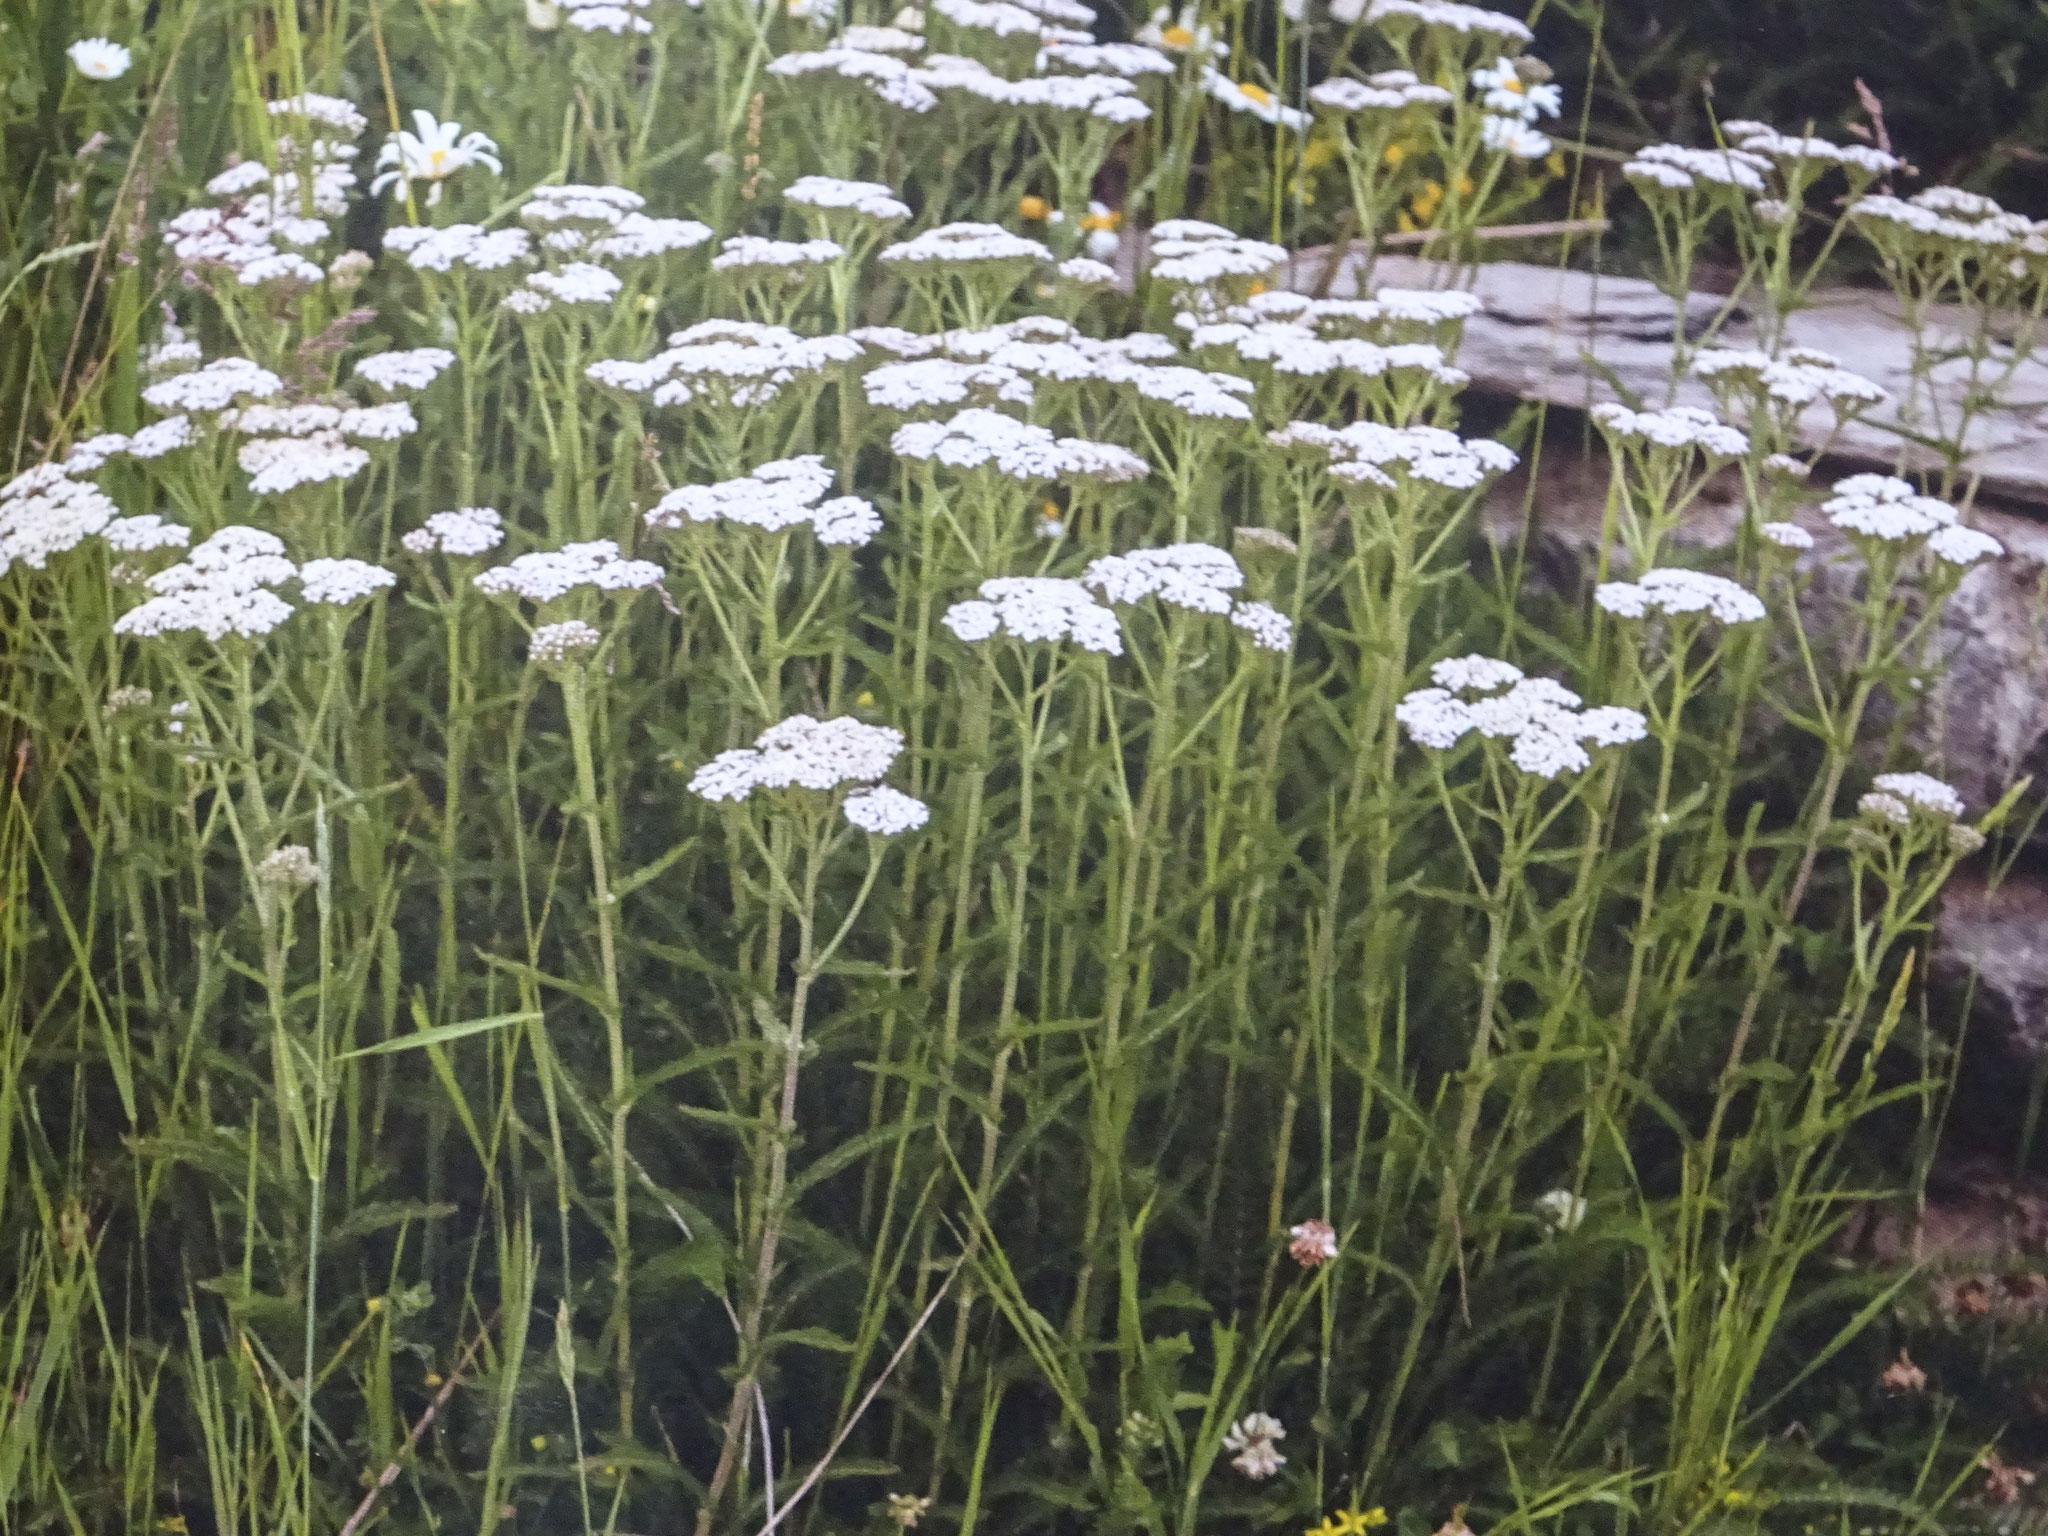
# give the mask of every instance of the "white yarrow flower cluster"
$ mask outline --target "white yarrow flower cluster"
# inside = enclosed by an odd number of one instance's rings
[[[886,246],[877,259],[896,265],[938,268],[971,268],[988,265],[1052,262],[1052,252],[1041,243],[1017,235],[997,224],[955,221],[923,232],[911,239]]]
[[[1045,577],[1006,577],[987,580],[979,585],[979,598],[953,603],[941,621],[958,638],[972,645],[1002,632],[1024,642],[1047,642],[1071,639],[1085,650],[1101,654],[1122,655],[1122,634],[1113,611],[1097,602],[1092,592],[1079,580]]]
[[[804,175],[784,189],[784,201],[824,213],[848,213],[879,223],[893,222],[910,217],[911,210],[885,185],[818,175]]]
[[[617,544],[609,539],[567,544],[559,551],[536,551],[518,556],[510,562],[476,574],[472,584],[485,595],[517,598],[544,605],[585,587],[601,592],[635,591],[660,585],[662,569],[653,562],[621,558]]]
[[[1685,192],[1695,190],[1701,183],[1745,193],[1762,193],[1765,189],[1764,174],[1772,165],[1764,156],[1739,149],[1700,149],[1672,144],[1655,144],[1641,149],[1623,167],[1623,172],[1642,192]]]
[[[41,570],[51,556],[68,551],[109,526],[119,513],[116,504],[93,484],[68,477],[61,466],[47,463],[18,476],[0,488],[0,575],[17,562]]]
[[[1704,614],[1726,625],[1754,622],[1766,617],[1765,605],[1754,594],[1733,581],[1717,575],[1687,569],[1659,568],[1648,571],[1634,581],[1601,583],[1596,589],[1595,602],[1603,609],[1623,618],[1640,619],[1654,613],[1670,616]]]
[[[846,716],[823,720],[799,713],[761,731],[751,747],[726,750],[697,769],[689,783],[690,792],[715,803],[746,801],[756,790],[804,789],[826,793],[849,785],[858,786],[845,800],[842,813],[856,828],[880,835],[891,835],[925,825],[929,812],[922,802],[878,783],[903,749],[904,735],[894,728],[867,724]]]
[[[1748,439],[1742,432],[1721,421],[1711,412],[1698,407],[1682,406],[1636,411],[1612,401],[1594,405],[1590,414],[1596,425],[1613,441],[1648,448],[1680,450],[1696,449],[1711,456],[1738,457],[1748,449]]]
[[[1436,685],[1408,693],[1394,711],[1397,719],[1419,745],[1438,752],[1453,748],[1468,734],[1509,742],[1508,758],[1521,771],[1547,780],[1590,767],[1589,747],[1616,746],[1643,739],[1648,724],[1639,712],[1614,705],[1583,709],[1581,697],[1549,678],[1528,678],[1513,664],[1487,657],[1471,656],[1439,662],[1431,671]]]
[[[273,534],[240,525],[229,525],[194,547],[183,561],[151,576],[145,585],[154,595],[115,620],[114,633],[144,638],[194,631],[215,644],[232,635],[247,639],[261,639],[291,615],[292,607],[272,591],[298,576],[298,567],[286,557],[284,544]]]
[[[1832,496],[1819,509],[1832,525],[1854,536],[1882,542],[1901,542],[1928,536],[1957,524],[1957,512],[1948,502],[1918,493],[1911,483],[1897,477],[1868,473],[1849,477],[1834,484]]]
[[[440,227],[412,225],[386,230],[382,242],[385,250],[401,254],[415,270],[446,273],[458,266],[486,274],[525,264],[532,256],[532,238],[526,230],[517,228],[489,230],[474,224],[456,224]]]
[[[931,112],[938,104],[938,96],[918,79],[911,65],[889,51],[855,45],[849,36],[846,45],[784,54],[768,62],[767,73],[786,79],[842,80],[856,87],[863,96],[872,96],[897,109],[919,114]]]
[[[1495,38],[1510,44],[1526,44],[1534,39],[1528,27],[1512,16],[1452,0],[1372,0],[1363,13],[1366,21],[1394,33],[1413,27],[1459,35]],[[1333,13],[1340,22],[1358,19],[1337,14],[1333,5]]]
[[[1446,429],[1425,426],[1393,427],[1371,422],[1356,422],[1339,429],[1312,422],[1296,422],[1268,434],[1268,441],[1283,449],[1306,451],[1331,459],[1331,476],[1349,484],[1392,489],[1399,485],[1401,476],[1455,490],[1473,490],[1491,476],[1513,468],[1519,459],[1512,450],[1490,439],[1462,439]]]
[[[1309,90],[1309,99],[1314,105],[1334,112],[1355,113],[1374,111],[1396,112],[1413,107],[1449,107],[1455,100],[1453,93],[1442,86],[1423,82],[1410,70],[1396,69],[1375,73],[1363,81],[1348,77],[1332,77]]]
[[[844,335],[804,337],[783,327],[746,321],[708,320],[669,335],[667,348],[643,362],[609,359],[591,364],[585,373],[595,382],[630,394],[647,395],[658,408],[692,403],[739,408],[765,404],[797,380],[822,374],[828,368],[860,359],[861,342]]]
[[[163,411],[205,412],[226,410],[240,401],[270,399],[284,390],[279,376],[245,358],[231,356],[214,360],[195,370],[178,374],[143,389],[143,402]]]
[[[1816,349],[1794,348],[1777,358],[1754,349],[1709,348],[1694,355],[1692,370],[1712,386],[1726,392],[1743,391],[1774,405],[1798,409],[1823,399],[1839,413],[1849,414],[1883,403],[1886,392],[1868,379],[1840,367],[1837,358]]]
[[[423,347],[411,349],[387,351],[363,358],[355,365],[354,374],[377,388],[390,392],[417,391],[425,388],[455,361],[454,353],[441,347]]]
[[[984,408],[970,408],[943,422],[911,422],[896,430],[891,439],[891,449],[904,458],[939,463],[955,469],[985,469],[1018,480],[1083,479],[1117,484],[1143,478],[1149,470],[1142,458],[1120,447],[1077,438],[1058,438],[1048,429]]]
[[[1964,815],[1966,808],[1961,795],[1946,782],[1922,772],[1895,772],[1876,775],[1873,781],[1873,792],[1891,797],[1914,811],[1942,820],[1954,820]]]
[[[533,664],[550,669],[560,669],[587,660],[599,647],[603,636],[594,626],[581,619],[568,619],[535,627],[529,637],[528,658]]]
[[[494,509],[485,507],[466,507],[431,514],[422,526],[403,535],[400,542],[409,552],[423,556],[437,552],[451,557],[472,557],[482,555],[502,543],[504,531],[501,515]]]
[[[766,463],[748,476],[709,485],[680,487],[666,494],[643,518],[648,527],[673,530],[692,524],[730,522],[775,533],[808,522],[822,544],[856,548],[869,542],[882,526],[880,516],[866,499],[850,496],[822,500],[834,477],[817,454]]]

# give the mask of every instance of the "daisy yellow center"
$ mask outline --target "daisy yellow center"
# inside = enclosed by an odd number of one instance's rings
[[[441,148],[433,148],[428,153],[428,161],[430,171],[437,174],[440,170],[449,152]]]
[[[1175,25],[1167,28],[1161,33],[1161,42],[1169,48],[1184,49],[1192,45],[1194,40],[1192,32],[1184,26]]]
[[[1033,195],[1027,195],[1020,198],[1017,206],[1019,217],[1027,221],[1035,222],[1044,221],[1050,216],[1051,208],[1046,199]]]
[[[1239,89],[1245,97],[1263,106],[1271,106],[1273,99],[1271,93],[1262,87],[1248,82],[1240,84]]]
[[[1081,228],[1085,230],[1116,230],[1121,224],[1121,212],[1116,209],[1100,213],[1090,213],[1081,220]]]
[[[1501,82],[1501,88],[1512,93],[1519,94],[1523,93],[1525,88],[1517,77],[1509,76]]]

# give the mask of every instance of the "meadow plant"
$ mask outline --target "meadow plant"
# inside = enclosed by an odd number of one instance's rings
[[[1887,1401],[1848,1371],[1904,1278],[1835,1278],[1827,1247],[1849,1210],[1917,1179],[1945,1085],[1924,961],[1933,903],[2008,818],[1915,766],[1907,732],[1946,602],[2000,543],[1970,524],[1969,426],[2010,384],[2048,295],[2041,228],[1950,188],[1892,197],[1893,155],[1729,122],[1725,144],[1645,147],[1629,161],[1677,302],[1705,240],[1730,237],[1768,316],[1755,349],[1676,343],[1719,410],[1636,401],[1591,412],[1609,490],[1595,556],[1548,592],[1514,589],[1484,557],[1480,508],[1538,442],[1522,416],[1474,426],[1458,346],[1480,302],[1455,286],[1316,294],[1276,235],[1322,141],[1342,174],[1341,238],[1416,233],[1451,274],[1561,170],[1560,101],[1521,18],[1443,0],[1163,13],[1119,43],[1075,0],[936,0],[886,16],[805,0],[226,10],[171,0],[149,24],[102,6],[4,97],[8,474],[0,489],[0,699],[9,768],[0,808],[0,1524],[97,1532],[1024,1530],[1771,1530],[1784,1511],[1918,1529],[1977,1448],[1937,1434],[1885,1455]],[[1834,474],[1806,413],[1860,420],[1882,392],[1781,334],[1839,242],[1867,239],[1915,325],[1922,377],[1958,347],[1971,379],[1957,415],[1923,402],[1891,473]],[[1737,483],[1741,517],[1725,549],[1693,535],[1708,485]],[[1932,335],[1937,303],[1973,317],[1958,343]]]

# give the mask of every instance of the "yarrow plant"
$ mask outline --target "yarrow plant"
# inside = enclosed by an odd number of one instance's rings
[[[127,44],[42,29],[0,104],[9,459],[0,478],[0,1160],[0,1520],[89,1531],[652,1530],[1288,1530],[1771,1530],[1793,1503],[1843,1527],[1881,1505],[1918,1530],[1985,1440],[1967,1408],[1912,1420],[1868,1379],[1911,1325],[1910,1280],[1844,1278],[1850,1214],[1923,1181],[1949,1096],[1949,970],[1929,963],[1944,881],[2012,862],[2015,802],[1943,735],[1941,665],[1970,613],[1993,611],[2011,526],[1978,500],[1972,427],[2011,402],[2043,303],[2041,227],[1971,192],[1917,186],[1900,151],[1735,119],[1690,144],[1643,144],[1540,59],[1525,16],[1444,0],[1162,9],[1116,39],[1079,0],[621,0],[235,13],[169,0]],[[1487,253],[1636,222],[1676,308],[1668,395],[1589,402],[1581,433],[1472,397]],[[1908,388],[1787,338],[1844,241],[1872,253],[1919,339]],[[1556,459],[1584,453],[1605,501],[1581,559],[1547,536]],[[1712,248],[1736,289],[1701,328],[1690,270]],[[1632,144],[1596,189],[1584,146]]]

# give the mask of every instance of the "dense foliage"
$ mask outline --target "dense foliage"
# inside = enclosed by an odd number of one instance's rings
[[[1914,757],[1944,604],[2001,547],[1976,527],[1969,433],[2031,354],[2048,293],[2048,228],[1912,173],[1876,142],[1734,119],[1658,144],[1603,109],[1605,193],[1590,197],[1579,78],[1538,61],[1519,18],[1433,0],[1157,15],[1108,45],[1075,0],[938,0],[892,17],[716,0],[12,4],[6,10],[0,317],[11,477],[0,488],[0,1172],[0,1526],[86,1532],[1077,1530],[1916,1530],[1978,1515],[1980,1434],[1898,1349],[1913,1274],[1837,1262],[1845,1219],[1921,1187],[1953,1066],[1923,953],[1932,903],[2020,804],[1970,805]],[[1667,398],[1602,404],[1584,433],[1607,484],[1599,541],[1560,574],[1514,516],[1542,413],[1470,406],[1456,355],[1478,303],[1460,287],[1503,223],[1583,236],[1612,200],[1676,305],[1711,254],[1758,320],[1752,344],[1677,329]],[[1825,449],[1884,392],[1783,335],[1844,251],[1892,285],[1914,351],[1894,473],[1834,474]],[[1381,241],[1437,258],[1429,289],[1373,281]],[[1283,242],[1361,236],[1351,264],[1296,263]],[[1727,495],[1732,536],[1703,538],[1699,509]]]

